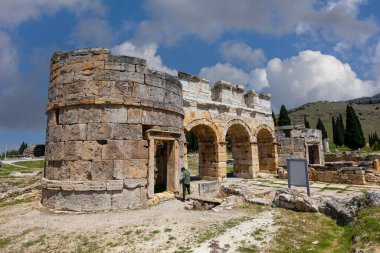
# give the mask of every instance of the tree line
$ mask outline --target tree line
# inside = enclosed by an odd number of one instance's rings
[[[7,150],[5,155],[5,152],[1,153],[0,152],[0,157],[3,158],[6,156],[7,157],[13,156],[22,155],[24,151],[28,146],[29,145],[25,142],[22,142],[22,143],[19,148],[20,149],[17,149]]]
[[[354,109],[351,105],[347,105],[346,110],[346,116],[345,125],[344,125],[342,116],[340,113],[339,117],[332,117],[333,143],[337,146],[346,146],[351,149],[356,149],[364,147],[366,143],[360,121]],[[282,104],[278,120],[272,110],[272,116],[275,126],[282,126],[291,125],[291,120],[288,114],[286,107]],[[370,147],[376,149],[380,149],[380,142],[379,138],[376,133],[369,136],[369,143]],[[326,129],[321,119],[318,117],[316,128],[317,129],[321,130],[323,139],[328,138]],[[305,114],[304,119],[304,124],[305,128],[310,128],[310,124]],[[284,134],[289,137],[287,133]]]

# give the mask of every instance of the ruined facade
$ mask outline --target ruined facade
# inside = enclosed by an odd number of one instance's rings
[[[279,166],[286,167],[286,159],[290,158],[297,159],[306,159],[310,165],[314,165],[312,164],[323,165],[324,163],[324,151],[321,131],[317,129],[309,129],[302,126],[285,126],[281,127],[276,127],[276,135],[278,146],[278,158]]]
[[[207,80],[184,73],[179,73],[179,78],[183,87],[184,127],[185,131],[193,131],[198,138],[199,156],[199,174],[202,179],[225,179],[227,174],[226,167],[227,154],[226,145],[226,138],[227,134],[231,137],[232,147],[232,156],[234,160],[233,171],[234,176],[246,178],[255,178],[259,171],[277,173],[277,153],[273,121],[271,116],[270,97],[267,93],[256,94],[253,90],[246,92],[242,86],[219,80],[211,89]]]
[[[245,93],[242,87],[225,82],[219,82],[211,89],[205,80],[182,73],[177,77],[148,69],[146,60],[124,56],[113,56],[108,49],[84,49],[71,52],[56,52],[52,58],[47,113],[45,165],[44,177],[42,181],[42,204],[50,208],[62,210],[87,211],[142,207],[158,193],[164,191],[179,192],[179,170],[186,162],[185,131],[194,131],[200,141],[200,176],[204,179],[224,179],[226,175],[226,142],[225,137],[228,132],[232,139],[235,175],[247,178],[254,178],[259,170],[275,172],[277,165],[276,144],[268,94],[257,94],[252,91]]]

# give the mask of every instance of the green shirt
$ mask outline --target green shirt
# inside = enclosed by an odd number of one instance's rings
[[[190,174],[188,170],[186,168],[182,173],[181,179],[183,183],[188,185],[189,183],[190,185]]]

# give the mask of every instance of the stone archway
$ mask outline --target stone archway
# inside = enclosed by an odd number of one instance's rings
[[[226,177],[225,170],[225,160],[221,163],[222,158],[220,144],[220,136],[219,132],[217,128],[212,122],[205,120],[195,120],[187,125],[185,128],[186,131],[192,131],[196,136],[198,140],[199,167],[199,175],[200,179],[209,180],[220,179]]]
[[[258,151],[259,169],[260,172],[265,172],[276,173],[277,171],[277,154],[275,145],[275,140],[271,130],[266,127],[261,127],[257,132],[257,147]]]
[[[237,177],[248,178],[253,178],[253,165],[252,144],[251,139],[252,135],[250,129],[246,123],[240,120],[230,120],[226,125],[224,132],[225,139],[228,134],[231,138],[233,165],[233,175]]]

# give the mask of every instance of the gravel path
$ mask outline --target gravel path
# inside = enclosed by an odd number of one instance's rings
[[[276,228],[273,223],[273,211],[266,211],[259,214],[254,218],[248,221],[243,222],[236,226],[228,230],[224,233],[213,239],[209,240],[205,242],[200,246],[196,248],[192,249],[194,253],[220,253],[218,252],[229,253],[238,252],[239,248],[252,248],[259,249],[261,253],[271,240],[276,230]]]

